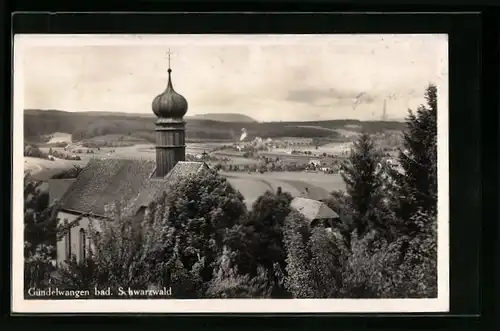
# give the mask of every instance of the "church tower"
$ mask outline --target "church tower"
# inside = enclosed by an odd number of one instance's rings
[[[164,92],[155,97],[152,103],[152,109],[157,118],[155,131],[156,139],[156,168],[155,177],[163,177],[168,174],[173,167],[180,161],[185,161],[185,124],[183,117],[187,112],[188,104],[185,98],[174,90],[171,77],[170,58],[170,50],[168,54],[169,59],[168,78],[167,86]]]

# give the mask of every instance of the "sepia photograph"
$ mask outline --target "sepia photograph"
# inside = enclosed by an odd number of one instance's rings
[[[14,312],[153,312],[446,312],[449,308],[448,96],[448,37],[441,34],[217,35],[20,35],[14,38],[12,305]]]

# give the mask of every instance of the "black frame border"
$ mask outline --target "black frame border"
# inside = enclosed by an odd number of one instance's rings
[[[53,14],[47,13],[18,13],[12,16],[12,28],[14,33],[222,33],[415,33],[449,33],[450,109],[449,120],[450,148],[450,220],[450,239],[450,314],[328,314],[306,315],[288,314],[278,320],[278,315],[257,314],[195,315],[166,314],[169,326],[208,326],[216,324],[251,326],[254,319],[259,316],[271,317],[269,324],[284,327],[324,327],[327,320],[334,317],[336,327],[377,327],[418,328],[427,325],[435,329],[450,328],[457,329],[478,327],[484,320],[481,316],[486,306],[481,304],[488,291],[487,284],[481,283],[482,265],[492,262],[481,261],[481,234],[481,223],[486,224],[482,206],[484,187],[489,184],[481,175],[484,168],[492,169],[493,163],[482,164],[481,147],[485,133],[482,129],[481,98],[481,79],[488,75],[487,70],[481,71],[483,45],[481,40],[483,35],[482,19],[479,13],[426,13],[414,14],[390,13],[386,14],[340,13],[221,13],[124,13],[75,13]],[[109,321],[112,314],[88,314],[94,316],[79,315],[59,318],[66,321],[70,319],[78,324],[93,320]],[[116,314],[130,325],[138,324],[137,318]],[[35,318],[38,323],[45,324],[48,319],[37,314]],[[496,78],[496,85],[484,88],[482,98],[487,98],[486,89],[491,92],[498,83]],[[10,261],[10,248],[3,251],[4,261]],[[8,225],[3,237],[10,243],[10,229]],[[24,314],[10,318],[20,322],[28,317]],[[10,267],[5,269],[4,279],[10,279]],[[203,317],[206,321],[200,323],[196,317]],[[489,193],[497,190],[489,185]],[[464,136],[464,129],[467,125],[468,134]],[[150,324],[141,319],[141,325]],[[7,304],[10,308],[10,297]]]

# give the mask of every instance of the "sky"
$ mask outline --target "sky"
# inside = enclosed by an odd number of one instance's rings
[[[188,115],[212,113],[240,113],[261,121],[303,121],[337,119],[377,120],[381,118],[385,99],[388,119],[402,119],[406,116],[408,108],[415,109],[424,102],[424,92],[429,83],[448,87],[447,35],[328,35],[288,36],[226,35],[100,36],[25,36],[15,39],[15,74],[22,75],[23,109],[55,109],[69,111],[107,111],[152,114],[151,103],[155,96],[163,92],[167,84],[168,50],[172,52],[171,59],[173,88],[188,100]]]

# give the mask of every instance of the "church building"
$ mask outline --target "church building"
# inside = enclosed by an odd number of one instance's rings
[[[56,216],[62,224],[65,220],[70,223],[78,219],[62,239],[57,242],[57,265],[75,255],[78,262],[82,261],[88,251],[89,240],[88,233],[90,222],[98,229],[98,220],[105,218],[111,208],[119,208],[123,216],[141,219],[148,205],[169,189],[169,183],[183,176],[195,174],[210,168],[203,162],[186,162],[185,125],[184,117],[188,109],[188,104],[185,98],[174,90],[171,75],[172,71],[169,64],[167,85],[164,92],[155,97],[152,103],[152,109],[156,117],[155,139],[156,161],[127,159],[92,159],[74,180],[49,180],[50,201],[57,201],[59,207]],[[312,203],[311,199],[302,198],[294,200],[293,205],[299,211],[308,210],[307,216],[310,220],[338,218],[338,215],[322,203]],[[119,198],[121,206],[115,206]],[[247,198],[246,193],[239,191]]]
[[[57,244],[57,263],[59,264],[74,254],[79,262],[84,259],[89,241],[87,234],[89,225],[93,220],[105,218],[108,209],[113,208],[117,198],[124,202],[122,210],[129,216],[141,217],[148,205],[168,189],[169,183],[176,180],[181,176],[195,174],[209,167],[203,162],[185,162],[185,122],[183,118],[188,109],[188,104],[185,98],[174,90],[171,75],[172,70],[168,68],[168,84],[164,92],[155,97],[152,103],[152,109],[157,118],[155,131],[156,137],[156,162],[149,160],[108,159],[92,159],[74,181],[65,181],[66,188],[57,188],[64,191],[59,200],[59,208],[57,216],[60,222],[72,222],[78,218],[82,218]],[[96,221],[93,226],[98,226]]]

